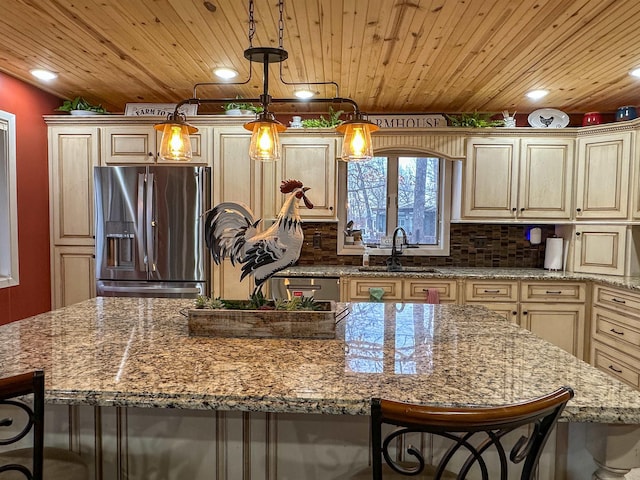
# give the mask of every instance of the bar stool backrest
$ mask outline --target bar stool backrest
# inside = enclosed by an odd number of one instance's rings
[[[500,480],[506,480],[510,465],[523,462],[521,480],[532,480],[543,448],[565,405],[575,395],[571,387],[562,387],[553,392],[526,402],[496,407],[432,407],[374,398],[371,402],[373,480],[383,480],[383,458],[391,469],[400,475],[415,476],[424,472],[427,466],[423,452],[409,443],[416,433],[429,433],[449,440],[449,446],[434,466],[433,480],[445,478],[465,479],[473,467],[484,480],[496,480],[495,474],[491,475],[489,469],[495,462],[496,452],[499,459]],[[523,426],[529,426],[528,435],[522,435],[508,453],[502,443],[505,435]],[[406,458],[398,460],[397,445],[406,445]],[[398,427],[383,438],[383,427],[386,423]],[[456,454],[463,456],[454,474],[450,469],[454,467],[452,461]],[[490,451],[492,456],[490,460],[485,457]]]
[[[2,463],[2,457],[0,457],[0,473],[10,471],[21,472],[26,479],[41,480],[43,476],[44,442],[44,371],[36,371],[5,378],[0,378],[0,406],[4,405],[19,409],[25,412],[27,418],[25,424],[18,426],[19,431],[15,431],[14,418],[0,416],[0,446],[15,445],[28,435],[33,430],[33,461],[31,470],[22,464],[12,463]],[[18,397],[28,396],[33,395],[33,405],[21,401]],[[3,434],[3,427],[14,427],[9,434]]]

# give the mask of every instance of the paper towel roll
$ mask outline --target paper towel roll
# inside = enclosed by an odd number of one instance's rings
[[[546,239],[545,257],[544,266],[545,269],[554,270],[561,270],[563,263],[563,238],[559,237],[551,237]]]

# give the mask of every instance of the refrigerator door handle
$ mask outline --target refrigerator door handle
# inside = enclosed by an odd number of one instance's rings
[[[146,219],[146,246],[148,261],[149,271],[156,272],[157,254],[155,247],[155,226],[154,207],[155,197],[154,174],[150,172],[147,176],[147,185],[145,201]]]
[[[100,290],[105,293],[143,293],[147,292],[161,294],[166,294],[170,293],[177,294],[200,294],[201,290],[196,287],[159,287],[151,286],[147,287],[141,286],[136,287],[134,286],[107,286],[103,285]]]
[[[144,227],[145,218],[144,211],[145,207],[144,203],[145,181],[145,174],[139,172],[138,176],[137,193],[137,221],[136,244],[138,250],[139,266],[139,271],[147,271],[147,258],[145,252]]]

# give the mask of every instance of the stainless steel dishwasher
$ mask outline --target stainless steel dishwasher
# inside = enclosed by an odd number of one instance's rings
[[[339,277],[272,277],[270,281],[270,290],[272,298],[283,299],[290,299],[294,297],[314,297],[315,300],[327,300],[340,301]]]

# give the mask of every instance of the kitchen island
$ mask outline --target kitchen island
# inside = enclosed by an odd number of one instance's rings
[[[640,393],[480,306],[367,303],[338,305],[351,311],[337,324],[336,340],[257,339],[189,337],[185,312],[192,305],[190,300],[118,298],[98,298],[0,327],[0,377],[38,368],[45,369],[47,403],[52,420],[47,423],[51,442],[65,440],[97,461],[96,477],[112,478],[111,471],[124,478],[161,478],[163,468],[197,479],[214,469],[224,478],[239,478],[249,472],[252,478],[337,478],[367,463],[369,400],[375,396],[405,401],[445,405],[497,405],[524,400],[546,393],[561,385],[570,385],[577,394],[564,411],[561,421],[582,424],[618,425],[632,433],[625,424],[640,425]],[[186,459],[184,451],[195,455]]]

